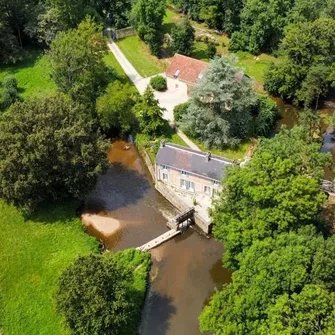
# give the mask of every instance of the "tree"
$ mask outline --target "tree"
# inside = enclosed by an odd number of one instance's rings
[[[140,132],[150,136],[157,136],[161,135],[162,129],[164,125],[164,122],[162,118],[162,109],[159,105],[159,101],[155,99],[154,94],[151,88],[148,86],[144,93],[134,107],[135,113],[139,121],[139,126]]]
[[[18,85],[16,78],[13,76],[6,76],[4,79],[2,84],[3,88],[3,97],[1,105],[1,109],[4,110],[6,109],[15,102],[19,100]]]
[[[209,147],[223,148],[228,146],[233,147],[249,136],[252,119],[251,111],[257,102],[257,97],[253,90],[252,83],[249,79],[244,77],[242,70],[236,67],[236,58],[232,57],[226,57],[216,58],[210,62],[207,70],[191,94],[190,105],[180,121],[181,126],[186,132],[202,141]]]
[[[172,44],[172,48],[175,53],[180,53],[187,56],[191,54],[194,42],[195,35],[194,34],[194,29],[190,23],[188,19],[183,19],[181,22],[174,26],[171,32]]]
[[[254,54],[256,54],[262,51],[272,51],[276,50],[282,37],[284,28],[288,23],[288,16],[293,7],[294,2],[290,0],[274,0],[269,2],[268,0],[246,0],[240,15],[241,20],[240,27],[240,31],[237,31],[232,34],[232,39],[229,45],[230,50],[234,51],[241,50],[248,51]]]
[[[239,256],[240,266],[233,274],[231,283],[221,291],[215,294],[207,308],[206,306],[200,318],[201,329],[223,335],[234,334],[238,335],[247,334],[253,335],[284,334],[331,334],[319,331],[324,330],[334,331],[335,313],[327,314],[328,311],[332,312],[335,307],[323,305],[325,301],[331,301],[335,298],[333,294],[325,300],[325,293],[334,292],[334,261],[324,264],[327,276],[320,276],[319,270],[323,271],[315,255],[327,252],[327,248],[335,250],[335,237],[326,240],[316,233],[315,227],[307,226],[296,233],[292,232],[280,234],[273,238],[268,238],[262,241],[256,241]],[[302,299],[307,299],[306,295],[317,299],[301,307]],[[289,310],[290,306],[283,306],[291,296],[291,311]],[[324,289],[312,293],[309,289],[319,287]],[[298,309],[305,311],[308,315],[299,314]],[[319,321],[318,327],[313,327]],[[280,330],[287,330],[281,334]]]
[[[78,29],[59,33],[51,45],[49,56],[52,74],[52,77],[61,92],[68,94],[74,100],[85,104],[89,106],[95,104],[95,100],[105,88],[108,82],[108,70],[103,60],[103,58],[107,51],[107,47],[101,33],[101,28],[96,25],[92,19],[88,18],[79,25]]]
[[[303,22],[295,25],[291,25],[287,27],[281,47],[282,48],[283,60],[280,65],[271,65],[265,75],[265,79],[264,88],[271,94],[279,96],[292,101],[297,104],[302,103],[306,106],[310,106],[315,103],[317,105],[320,98],[324,97],[328,94],[330,86],[334,85],[335,73],[333,70],[335,62],[335,20],[327,18],[321,18],[313,22]]]
[[[187,102],[179,104],[175,106],[173,111],[174,115],[174,119],[177,123],[181,120],[182,116],[186,113],[189,106],[190,105],[188,101]]]
[[[137,120],[133,111],[133,107],[138,99],[138,93],[128,83],[124,85],[117,81],[115,81],[107,87],[106,91],[102,96],[97,99],[97,105],[96,107],[102,128],[106,131],[110,132],[114,135],[119,135],[124,136],[137,129]]]
[[[213,42],[209,42],[207,46],[207,56],[209,59],[213,59],[216,55],[217,50],[215,44]]]
[[[74,335],[91,335],[106,334],[110,335],[125,334],[124,330],[127,326],[127,324],[132,318],[133,310],[135,306],[133,301],[131,301],[129,292],[132,281],[133,281],[132,274],[128,268],[109,255],[104,257],[97,255],[79,256],[76,261],[62,274],[59,280],[59,288],[56,297],[58,310],[65,316],[66,321]]]
[[[265,96],[259,95],[258,98],[258,102],[255,111],[256,116],[254,120],[255,122],[255,133],[259,136],[267,136],[270,132],[279,116],[279,109],[274,101]]]
[[[95,7],[99,14],[103,17],[108,13],[109,15],[110,25],[118,29],[124,28],[129,26],[129,20],[132,4],[132,0],[95,0]]]
[[[270,307],[268,313],[268,334],[273,334],[284,335],[288,334],[301,335],[308,334],[312,335],[315,334],[319,335],[324,334],[333,334],[335,327],[335,296],[334,292],[330,292],[321,285],[306,285],[300,293],[295,293],[291,295],[285,294],[278,298],[275,305]]]
[[[10,63],[14,63],[21,59],[21,51],[17,40],[15,36],[4,15],[0,13],[0,62],[5,64]]]
[[[323,192],[319,191],[319,180],[323,175],[325,166],[330,166],[330,155],[319,152],[321,144],[312,141],[308,136],[308,132],[303,126],[297,126],[290,130],[284,128],[273,139],[264,139],[256,150],[251,161],[243,167],[233,167],[227,170],[222,184],[224,189],[214,204],[214,209],[211,214],[214,223],[213,230],[215,238],[224,243],[226,251],[224,255],[225,265],[233,269],[238,267],[238,256],[245,248],[250,246],[255,240],[260,240],[282,232],[299,229],[303,225],[317,223],[319,210],[326,198]]]
[[[96,130],[95,126],[85,112],[85,108],[78,105],[61,95],[54,96],[40,96],[12,105],[8,113],[0,117],[0,197],[28,211],[32,210],[43,201],[52,201],[70,197],[78,199],[82,199],[92,187],[96,181],[97,175],[103,172],[107,166],[106,154],[107,144]]]
[[[156,76],[151,78],[150,81],[150,85],[154,90],[159,91],[165,91],[167,88],[167,82],[166,78],[160,75],[158,75]]]
[[[149,45],[152,54],[157,56],[160,54],[160,50],[163,40],[163,33],[162,31],[163,19],[165,15],[166,7],[165,2],[158,0],[138,0],[132,8],[131,19],[132,22],[136,28],[137,31],[140,38]]]

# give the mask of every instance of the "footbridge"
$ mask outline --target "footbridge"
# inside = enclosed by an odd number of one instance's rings
[[[193,225],[194,221],[194,213],[195,211],[193,207],[182,213],[179,214],[167,223],[167,225],[170,229],[170,230],[161,235],[145,244],[135,249],[142,251],[148,251],[156,247],[178,235],[184,232],[189,226]]]

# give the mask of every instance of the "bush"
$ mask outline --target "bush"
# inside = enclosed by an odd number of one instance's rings
[[[13,76],[6,76],[4,79],[2,84],[3,88],[3,98],[1,102],[1,110],[5,110],[15,102],[19,100],[19,96],[17,79]]]
[[[152,78],[151,77],[150,84],[151,86],[154,90],[159,91],[165,91],[167,88],[167,82],[165,77],[159,75]]]
[[[182,114],[183,116],[186,112],[186,111],[190,104],[189,102],[185,102],[187,103],[182,103],[175,106],[173,111],[174,113],[174,119],[177,123],[181,120]]]
[[[214,43],[210,42],[207,46],[207,57],[210,59],[214,58],[214,55],[215,57],[217,51],[216,47]]]

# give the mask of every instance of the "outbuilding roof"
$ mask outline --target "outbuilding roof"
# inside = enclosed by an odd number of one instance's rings
[[[195,85],[199,79],[202,75],[202,72],[206,70],[208,66],[208,63],[189,57],[176,53],[172,59],[171,63],[169,67],[166,72],[166,76],[177,78],[182,81]]]
[[[156,164],[164,165],[209,179],[217,181],[221,180],[224,174],[224,168],[234,162],[231,160],[214,155],[210,155],[210,159],[208,159],[208,153],[198,151],[185,147],[170,143],[165,144],[160,146],[156,158]]]

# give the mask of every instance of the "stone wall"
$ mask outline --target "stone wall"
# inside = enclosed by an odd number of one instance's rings
[[[172,191],[162,182],[158,180],[155,185],[156,190],[160,192],[170,203],[180,211],[183,212],[189,209],[189,206],[179,197]],[[195,225],[200,228],[203,233],[207,234],[211,233],[210,232],[210,224],[203,218],[197,213],[194,214]]]
[[[139,148],[139,153],[142,158],[144,161],[154,182],[155,182],[155,169],[153,164],[145,148]]]
[[[155,170],[154,165],[151,160],[145,148],[140,148],[139,151],[140,155],[144,161],[149,171],[152,178],[155,183],[155,187],[157,191],[161,193],[163,197],[167,199],[170,203],[180,211],[183,212],[189,209],[190,206],[186,204],[183,200],[172,191],[160,180],[156,180],[155,175]],[[194,216],[195,225],[205,234],[209,234],[211,229],[211,225],[203,218],[196,212]]]

